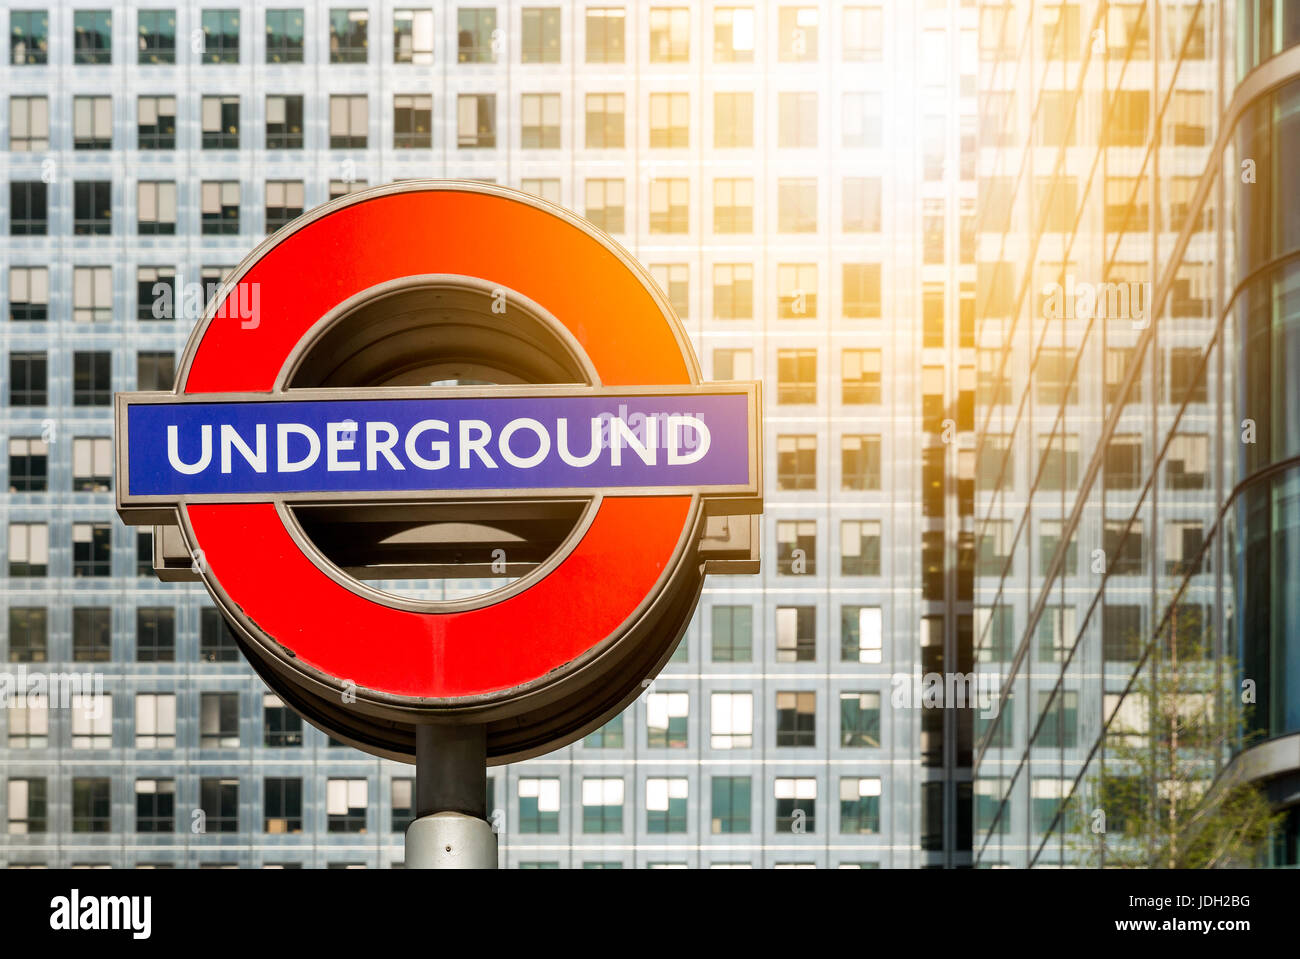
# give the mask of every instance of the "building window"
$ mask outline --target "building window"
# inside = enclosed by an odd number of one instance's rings
[[[1200,556],[1204,541],[1204,526],[1200,520],[1176,520],[1166,524],[1163,554],[1165,558],[1165,574],[1171,576],[1184,576],[1195,573],[1204,572],[1204,562]]]
[[[624,747],[623,715],[619,714],[585,737],[582,745],[587,748],[599,748],[620,749]]]
[[[200,695],[200,747],[206,749],[227,749],[236,748],[240,745],[239,726],[239,694],[235,692],[207,692]]]
[[[840,780],[840,833],[845,834],[876,834],[880,832],[880,800],[882,785],[880,778],[851,778],[845,777]]]
[[[814,262],[803,264],[779,264],[777,268],[778,302],[778,316],[783,319],[807,319],[816,318],[818,314],[818,279],[817,266]]]
[[[842,202],[843,207],[841,228],[844,233],[875,233],[881,231],[881,210],[882,182],[880,177],[849,177],[844,179]]]
[[[611,233],[624,233],[625,225],[624,220],[625,214],[624,181],[620,179],[588,179],[585,184],[585,216],[597,227]]]
[[[622,8],[598,7],[588,7],[586,11],[586,63],[623,63],[625,58],[624,51],[625,44],[624,40],[625,12]]]
[[[881,522],[873,520],[846,520],[841,522],[841,575],[876,576],[881,575]]]
[[[74,37],[74,65],[99,65],[111,63],[112,52],[111,13],[107,10],[76,10],[73,15]],[[45,62],[43,56],[41,62]]]
[[[15,352],[10,354],[10,405],[14,407],[44,406],[47,402],[47,359],[45,353]]]
[[[1040,533],[1040,574],[1044,575],[1060,544],[1063,523],[1059,520],[1044,520],[1039,523]],[[1061,571],[1066,575],[1077,575],[1077,537],[1072,536],[1066,548]]]
[[[841,102],[842,118],[842,147],[849,149],[867,148],[878,149],[883,145],[883,124],[881,100],[880,95],[861,92],[849,92],[843,94]],[[923,161],[923,174],[926,179],[942,179],[942,152],[936,161],[934,152],[927,150]],[[814,126],[810,134],[815,139],[816,131]]]
[[[751,779],[747,776],[716,776],[711,778],[711,833],[718,834],[749,833],[751,829]]]
[[[72,622],[72,644],[73,660],[77,662],[109,662],[112,658],[111,609],[106,607],[78,607],[73,609]]]
[[[459,94],[457,100],[457,113],[458,147],[462,149],[496,148],[496,94]]]
[[[776,778],[774,786],[774,794],[776,810],[775,830],[779,833],[813,833],[815,829],[815,810],[817,791],[817,781],[812,778]]]
[[[492,63],[496,61],[494,42],[497,25],[495,8],[458,8],[458,63]]]
[[[690,181],[686,178],[653,178],[650,183],[649,232],[659,234],[677,234],[689,232],[689,191]]]
[[[778,57],[781,62],[816,62],[818,55],[817,49],[819,17],[817,7],[780,7],[778,14]]]
[[[137,389],[154,391],[171,389],[175,381],[175,359],[173,353],[164,351],[139,351],[137,355]]]
[[[9,440],[9,484],[10,492],[43,492],[47,490],[48,482],[48,444],[45,440],[35,437],[14,437]]]
[[[112,747],[113,718],[112,713],[112,700],[109,694],[100,695],[73,695],[71,699],[71,749],[107,749]]]
[[[671,264],[651,264],[649,268],[652,276],[666,295],[672,308],[679,318],[684,319],[689,316],[689,265],[682,263]]]
[[[173,749],[176,745],[176,696],[170,693],[141,693],[136,695],[135,710],[135,748],[140,749]]]
[[[48,643],[47,639],[48,613],[45,607],[15,607],[9,609],[9,648],[8,661],[18,663],[31,663],[46,662],[48,658]]]
[[[47,98],[34,96],[24,97],[15,96],[10,98],[10,134],[9,147],[12,152],[41,152],[49,149],[49,115]]]
[[[108,833],[111,829],[111,780],[107,777],[75,777],[72,782],[72,832],[77,833]]]
[[[176,231],[177,205],[177,190],[175,182],[141,181],[137,184],[137,231],[139,235],[174,235]]]
[[[714,378],[720,380],[749,380],[753,378],[753,351],[748,349],[714,349],[713,354]]]
[[[136,535],[136,576],[153,578],[155,572],[153,561],[153,536],[151,530],[139,530]]]
[[[649,143],[652,148],[686,148],[689,144],[689,93],[651,93],[649,103],[650,121]]]
[[[47,831],[48,816],[47,797],[47,780],[43,778],[21,779],[11,778],[7,785],[8,833],[12,835],[42,834]]]
[[[368,134],[368,97],[364,95],[330,95],[330,149],[363,149],[367,146]]]
[[[752,607],[737,605],[713,606],[711,614],[712,657],[714,662],[752,662]]]
[[[586,97],[586,147],[590,149],[623,149],[625,144],[625,106],[624,95],[620,93],[588,93]]]
[[[777,437],[777,489],[785,491],[816,489],[816,435],[783,435]]]
[[[43,65],[48,63],[48,41],[49,19],[47,10],[10,10],[10,23],[11,63],[16,66],[27,65]]]
[[[399,95],[394,97],[394,148],[430,148],[432,144],[432,96],[424,95]]]
[[[76,437],[73,441],[73,490],[80,492],[105,492],[111,488],[112,463],[112,441],[108,438]]]
[[[1102,543],[1108,571],[1115,575],[1141,575],[1145,570],[1143,524],[1141,520],[1108,520],[1104,522]]]
[[[302,215],[304,206],[304,185],[302,181],[268,181],[266,185],[266,231],[269,235]]]
[[[1148,136],[1150,101],[1150,93],[1145,90],[1115,90],[1104,92],[1105,104],[1102,142],[1103,146],[1125,146],[1140,147],[1144,145]]]
[[[266,10],[266,63],[274,64],[304,63],[304,14],[302,9]]]
[[[783,747],[815,746],[816,694],[812,692],[791,692],[776,693],[776,746]]]
[[[746,692],[713,692],[710,698],[710,745],[712,749],[724,750],[753,748],[753,694]]]
[[[859,405],[863,404],[878,405],[882,402],[882,353],[878,350],[847,349],[842,353],[842,403],[846,405]]]
[[[304,144],[303,131],[303,97],[299,95],[287,95],[283,96],[267,96],[266,101],[266,149],[302,149]]]
[[[202,10],[202,26],[204,37],[204,45],[202,62],[210,64],[237,64],[239,60],[239,42],[240,22],[238,10],[229,9],[223,10]]]
[[[753,128],[754,98],[752,92],[716,92],[714,96],[714,146],[719,149],[732,148],[753,148]]]
[[[881,438],[877,436],[855,435],[847,435],[841,438],[841,485],[843,490],[879,490],[881,486]]]
[[[777,404],[812,404],[817,402],[817,352],[812,349],[783,349],[778,351],[777,359],[778,375]]]
[[[137,320],[143,322],[166,321],[173,320],[178,309],[177,300],[181,293],[178,287],[175,272],[171,267],[142,267],[137,267]],[[151,376],[147,381],[138,362],[137,389],[171,389],[175,375],[170,375],[164,380]],[[148,352],[137,353],[138,359],[146,356],[171,357],[172,353]],[[162,386],[144,386],[143,382],[161,382]]]
[[[518,782],[519,824],[519,832],[526,834],[555,834],[559,832],[560,782],[558,778],[520,778]]]
[[[1167,488],[1173,490],[1201,490],[1207,487],[1209,476],[1208,460],[1210,447],[1209,436],[1205,434],[1176,433],[1170,440],[1165,457],[1165,479]]]
[[[48,697],[41,695],[27,695],[25,705],[11,706],[9,712],[8,746],[14,749],[48,749]]]
[[[137,14],[138,18],[138,64],[143,65],[175,64],[176,60],[176,16],[174,10],[139,10]]]
[[[111,526],[106,523],[74,523],[72,539],[73,552],[72,573],[74,577],[108,577],[111,571]]]
[[[754,314],[753,307],[753,265],[748,263],[714,264],[713,298],[715,319],[752,319]]]
[[[690,19],[690,10],[686,7],[673,7],[671,8],[651,8],[649,15],[650,38],[649,57],[651,63],[684,63],[689,61]]]
[[[883,652],[883,620],[881,607],[845,605],[841,607],[841,661],[868,664],[878,664],[882,662]]]
[[[271,834],[300,833],[303,827],[302,816],[302,780],[298,778],[266,778],[264,785],[264,832]]]
[[[754,56],[755,19],[753,7],[729,8],[724,7],[714,10],[714,62],[753,62]]]
[[[394,62],[427,65],[433,62],[433,38],[434,22],[432,10],[421,10],[399,9],[394,11]]]
[[[1139,658],[1146,641],[1143,624],[1143,608],[1138,605],[1104,603],[1103,608],[1103,660],[1131,662]]]
[[[879,319],[881,315],[881,265],[877,263],[863,263],[851,264],[842,264],[843,314],[848,319]]]
[[[587,833],[620,833],[623,829],[624,782],[623,778],[583,778],[581,786],[583,813],[583,821],[582,832]]]
[[[521,147],[525,149],[558,149],[561,145],[561,132],[560,127],[561,107],[560,94],[523,94],[521,98]]]
[[[168,607],[137,609],[136,624],[136,662],[175,662],[175,609]]]
[[[35,181],[12,181],[10,185],[10,236],[44,235],[48,234],[48,190],[45,182]]]
[[[368,187],[368,181],[364,180],[331,180],[329,184],[329,199],[332,200],[358,192]]]
[[[729,178],[714,180],[714,216],[713,229],[715,233],[753,233],[753,197],[754,191],[753,180],[749,178]]]
[[[686,832],[688,800],[688,780],[684,778],[655,778],[646,779],[647,832],[652,834],[681,833]]]
[[[363,778],[353,778],[349,779],[333,778],[327,781],[327,831],[331,833],[365,833],[368,802],[368,781]]]
[[[559,7],[524,7],[522,14],[521,63],[557,63],[561,61],[561,13]]]
[[[1042,465],[1039,480],[1039,489],[1046,491],[1074,490],[1078,483],[1079,453],[1078,434],[1055,434],[1050,437],[1038,437],[1038,450]]]
[[[520,185],[520,190],[557,205],[561,204],[561,181],[557,178],[522,178]]]
[[[685,693],[651,693],[646,698],[647,722],[647,745],[652,748],[685,748],[687,744],[687,730],[689,718],[689,695]]]
[[[169,833],[175,831],[175,781],[171,779],[137,779],[135,783],[136,811],[136,833]]]
[[[137,147],[142,150],[170,150],[175,148],[176,110],[176,97],[143,96],[138,98]]]
[[[776,646],[775,657],[777,662],[789,662],[816,661],[816,635],[815,631],[816,611],[815,606],[788,606],[776,608]]]
[[[1107,447],[1105,459],[1105,488],[1111,490],[1134,490],[1140,488],[1142,481],[1142,438],[1140,434],[1121,434],[1113,435]]]
[[[881,60],[882,50],[881,39],[884,35],[882,9],[878,6],[845,8],[840,28],[843,32],[842,57],[845,62],[877,62]]]
[[[263,710],[264,746],[271,748],[284,748],[299,747],[303,745],[301,717],[291,709],[275,694],[268,693],[263,695]]]
[[[9,300],[9,320],[17,322],[44,321],[48,320],[49,288],[49,276],[47,267],[12,267],[10,271]]]
[[[75,96],[73,100],[73,144],[75,150],[108,150],[112,148],[113,119],[112,114],[112,98],[108,96]]]
[[[75,267],[73,273],[73,321],[80,323],[111,321],[113,309],[112,286],[112,273],[110,267]]]
[[[1040,723],[1032,745],[1039,748],[1070,749],[1077,745],[1078,709],[1078,691],[1057,689],[1053,690],[1038,690],[1037,703]]]
[[[881,695],[876,692],[849,692],[840,694],[840,746],[849,748],[879,747],[881,743],[880,730],[880,711]]]
[[[408,778],[394,778],[391,782],[390,816],[392,832],[405,832],[414,820],[414,779]]]
[[[203,235],[237,235],[240,231],[240,185],[238,181],[202,181],[201,186],[201,231]]]
[[[329,63],[365,63],[367,59],[368,41],[368,11],[361,9],[330,9],[329,44]]]
[[[230,627],[218,610],[212,607],[206,607],[201,610],[200,627],[200,640],[199,657],[202,662],[239,662],[239,650]]]
[[[778,145],[783,148],[816,148],[818,123],[817,107],[817,94],[812,92],[779,92],[778,97]]]
[[[812,233],[817,231],[818,209],[817,182],[816,178],[779,178],[778,183],[778,230],[784,233]]]
[[[816,521],[811,520],[791,521],[777,521],[777,544],[778,548],[777,569],[779,574],[788,575],[814,575],[816,571]]]
[[[1001,576],[1010,559],[1012,542],[1014,537],[1013,524],[1011,520],[988,520],[977,539],[976,575]]]

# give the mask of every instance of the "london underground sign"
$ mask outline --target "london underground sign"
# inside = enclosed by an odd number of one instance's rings
[[[256,249],[223,285],[190,339],[172,392],[116,395],[117,507],[125,522],[155,527],[155,565],[164,578],[201,577],[255,669],[293,708],[336,737],[379,755],[412,760],[419,728],[433,724],[482,728],[488,763],[526,758],[575,740],[625,707],[670,657],[694,610],[706,572],[756,572],[761,491],[760,395],[757,383],[705,383],[680,323],[651,279],[615,242],[571,214],[513,190],[457,181],[411,181],[350,195],[297,220]],[[440,598],[449,579],[493,579],[494,588],[466,598]],[[227,303],[258,302],[252,318]]]

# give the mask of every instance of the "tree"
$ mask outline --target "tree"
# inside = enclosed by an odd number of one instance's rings
[[[1258,861],[1278,820],[1258,784],[1223,775],[1228,757],[1249,744],[1247,708],[1237,683],[1235,664],[1230,659],[1213,657],[1202,621],[1202,607],[1177,604],[1166,628],[1108,724],[1099,771],[1088,780],[1086,795],[1077,797],[1072,844],[1079,864],[1117,868],[1209,868],[1253,865]]]

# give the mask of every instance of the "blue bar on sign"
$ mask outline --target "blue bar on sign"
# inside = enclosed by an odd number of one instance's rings
[[[128,496],[202,497],[208,495],[463,491],[577,489],[743,487],[751,482],[749,401],[745,393],[692,393],[684,395],[612,395],[129,403],[126,412]]]

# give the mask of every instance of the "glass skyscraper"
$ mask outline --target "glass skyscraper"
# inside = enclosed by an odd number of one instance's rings
[[[1274,807],[1288,812],[1267,857],[1273,865],[1297,864],[1298,705],[1296,683],[1296,418],[1293,266],[1298,241],[1296,178],[1287,166],[1295,144],[1300,4],[1240,2],[982,4],[978,325],[977,656],[980,670],[999,677],[1006,695],[998,719],[977,726],[974,855],[979,866],[1050,866],[1077,861],[1079,820],[1099,809],[1098,783],[1126,772],[1106,759],[1116,740],[1143,730],[1144,706],[1131,691],[1188,641],[1234,667],[1221,684],[1251,704],[1252,748],[1213,756],[1225,773],[1261,781]],[[1114,825],[1123,811],[1102,808]]]

